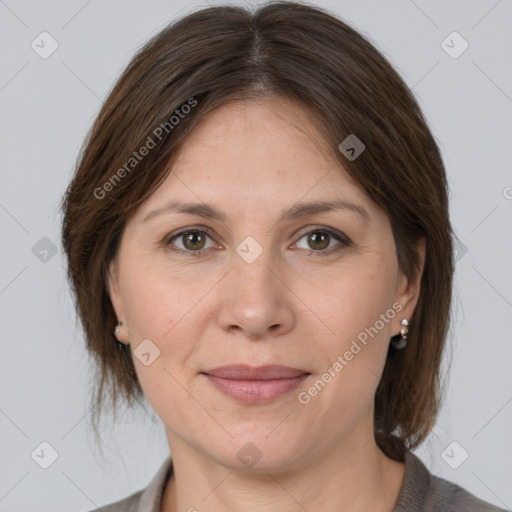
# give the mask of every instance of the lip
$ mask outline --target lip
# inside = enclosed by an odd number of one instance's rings
[[[270,365],[255,367],[248,365],[226,365],[203,372],[201,372],[215,388],[242,403],[249,404],[267,403],[295,389],[310,373],[304,370],[280,365]]]
[[[256,367],[244,364],[237,364],[235,365],[227,365],[221,366],[202,372],[206,374],[225,379],[236,380],[268,380],[285,379],[297,377],[301,375],[309,373],[305,370],[279,365],[268,365]]]

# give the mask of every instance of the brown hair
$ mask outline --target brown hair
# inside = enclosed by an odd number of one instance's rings
[[[388,455],[398,459],[397,445],[413,448],[424,440],[435,422],[441,395],[440,363],[449,325],[453,275],[452,234],[449,217],[447,181],[440,152],[417,103],[408,87],[382,54],[361,34],[327,11],[312,5],[283,1],[261,5],[255,12],[239,6],[215,6],[196,11],[167,26],[137,52],[108,96],[83,145],[73,178],[62,201],[63,220],[62,241],[68,260],[68,276],[85,333],[87,348],[97,364],[96,388],[92,398],[93,423],[94,427],[109,396],[114,414],[120,398],[141,403],[145,397],[137,379],[130,350],[119,351],[113,334],[116,318],[106,286],[109,263],[116,254],[123,227],[138,206],[160,185],[170,171],[177,151],[204,114],[227,102],[277,95],[298,101],[317,118],[322,136],[342,166],[368,196],[385,210],[390,217],[400,271],[411,280],[420,267],[415,245],[421,236],[426,236],[426,256],[419,299],[410,323],[408,348],[398,351],[390,349],[375,399],[375,431],[377,442]],[[336,147],[352,133],[367,146],[356,160],[349,160]],[[133,155],[141,147],[150,148],[141,159]]]

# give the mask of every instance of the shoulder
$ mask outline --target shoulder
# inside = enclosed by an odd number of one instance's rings
[[[163,462],[156,473],[145,488],[139,490],[120,500],[94,509],[88,512],[160,512],[163,491],[167,482],[173,471],[173,464],[170,454]]]
[[[405,458],[406,467],[404,480],[397,504],[393,512],[417,511],[434,512],[505,512],[505,510],[482,500],[460,486],[443,478],[432,475],[421,460],[410,451],[405,451]]]
[[[437,510],[440,512],[502,512],[506,509],[499,508],[491,504],[480,499],[465,489],[454,483],[439,477],[432,476],[430,488],[427,494],[427,502],[432,505],[432,510]]]
[[[141,496],[144,490],[140,490],[118,501],[105,505],[101,506],[88,512],[135,512],[137,511]]]

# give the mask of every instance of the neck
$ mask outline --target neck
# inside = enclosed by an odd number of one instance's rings
[[[314,510],[356,512],[371,510],[375,512],[392,512],[403,483],[405,464],[388,458],[378,447],[372,437],[370,442],[348,442],[334,448],[303,465],[286,471],[241,471],[227,467],[198,452],[178,438],[173,438],[170,444],[174,471],[165,488],[160,512],[198,511],[207,509],[211,511],[240,510],[247,512],[296,512],[300,510]]]

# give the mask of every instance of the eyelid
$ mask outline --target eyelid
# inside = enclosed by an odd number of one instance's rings
[[[300,239],[305,235],[315,231],[323,231],[338,238],[342,241],[346,241],[347,243],[351,240],[343,233],[334,228],[329,227],[324,225],[309,225],[304,228],[298,231],[294,236]]]
[[[193,225],[178,230],[175,232],[170,233],[165,239],[169,240],[187,232],[192,231],[203,231],[207,233],[208,235],[212,236],[213,234],[213,230],[212,230],[206,226],[198,225]]]

